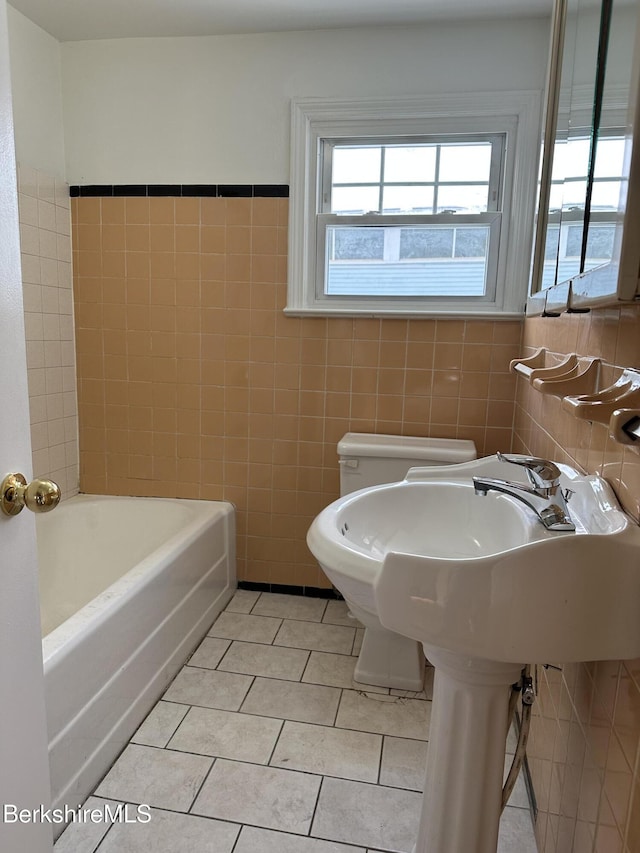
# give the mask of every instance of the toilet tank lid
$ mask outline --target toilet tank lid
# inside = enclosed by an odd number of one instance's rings
[[[360,433],[346,433],[338,443],[337,447],[339,456],[409,458],[438,462],[461,463],[478,458],[474,442],[470,440],[449,439],[425,437],[385,435]]]

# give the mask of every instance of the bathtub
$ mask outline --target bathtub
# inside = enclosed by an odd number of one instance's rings
[[[235,588],[235,516],[232,504],[220,502],[78,495],[63,502],[53,513],[37,517],[37,525],[46,705],[53,806],[76,806],[91,792],[232,595]]]

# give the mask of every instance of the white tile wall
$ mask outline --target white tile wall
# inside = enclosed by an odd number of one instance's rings
[[[69,190],[68,185],[42,172],[20,164],[18,175],[19,207],[22,269],[34,477],[50,477],[59,484],[65,498],[79,491],[78,429],[71,262],[71,231]]]

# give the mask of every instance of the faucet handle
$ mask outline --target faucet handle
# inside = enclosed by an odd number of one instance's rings
[[[498,451],[497,456],[500,461],[515,464],[525,468],[528,476],[532,485],[538,488],[550,488],[558,485],[561,474],[560,470],[554,462],[545,459],[516,454],[504,454]]]

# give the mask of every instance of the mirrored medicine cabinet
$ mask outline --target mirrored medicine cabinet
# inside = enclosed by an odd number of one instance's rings
[[[640,2],[636,0],[556,0],[554,7],[546,113],[543,142],[528,315],[557,314],[566,311],[579,311],[640,298],[640,116],[638,82],[640,74]]]

